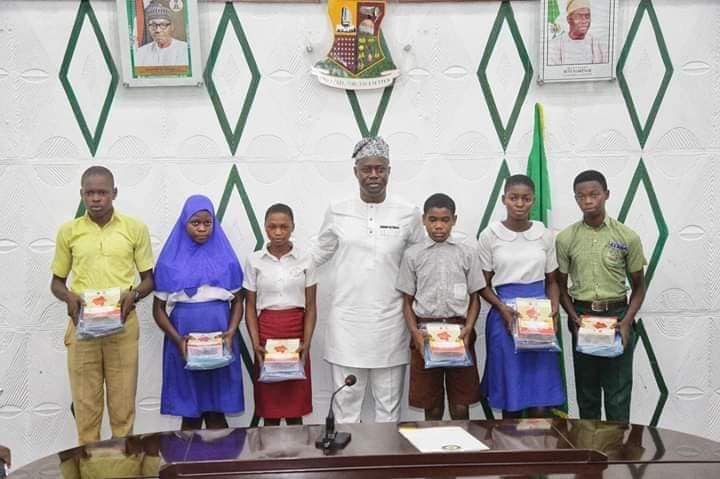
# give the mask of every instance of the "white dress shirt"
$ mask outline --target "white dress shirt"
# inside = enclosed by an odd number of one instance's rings
[[[362,368],[382,368],[407,364],[409,337],[402,313],[402,294],[394,288],[402,255],[407,247],[422,240],[425,236],[419,208],[390,196],[383,203],[365,203],[358,197],[330,204],[312,255],[315,266],[333,259],[335,278],[332,302],[326,320],[325,358],[329,362],[344,366]]]
[[[144,45],[137,49],[137,54],[135,60],[135,66],[181,66],[189,64],[188,50],[188,46],[186,42],[179,40],[173,38],[169,46],[162,49],[153,41]]]
[[[295,308],[305,308],[305,288],[317,284],[316,272],[310,256],[304,254],[295,246],[286,254],[279,258],[271,255],[266,246],[259,250],[254,252],[247,258],[243,288],[257,293],[256,306],[258,313],[264,309],[275,310],[283,310]]]
[[[505,284],[517,283],[522,284],[528,284],[545,279],[545,274],[554,271],[558,268],[555,247],[554,234],[541,223],[533,220],[531,228],[523,232],[515,232],[507,228],[500,222],[493,223],[480,234],[478,245],[478,251],[481,266],[484,271],[494,272],[492,283],[495,287]]]

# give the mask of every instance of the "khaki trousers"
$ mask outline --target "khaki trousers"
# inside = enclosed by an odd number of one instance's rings
[[[70,320],[65,335],[65,342],[68,352],[68,369],[78,435],[80,445],[99,440],[105,400],[105,386],[107,386],[107,402],[111,428],[113,437],[123,437],[132,434],[135,415],[135,405],[138,371],[138,348],[139,328],[136,314],[134,310],[127,318],[123,332],[102,338],[83,340],[76,339],[74,324]]]

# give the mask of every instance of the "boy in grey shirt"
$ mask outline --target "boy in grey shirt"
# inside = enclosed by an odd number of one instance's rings
[[[429,197],[424,204],[423,220],[428,236],[424,241],[409,248],[405,251],[400,267],[396,287],[404,296],[404,316],[412,336],[411,353],[409,405],[425,409],[425,420],[442,420],[444,412],[444,389],[447,388],[450,415],[452,419],[469,419],[469,405],[480,400],[479,381],[474,346],[476,338],[474,327],[480,308],[478,292],[486,285],[475,249],[471,246],[457,241],[450,236],[457,218],[454,201],[446,194],[438,193]],[[441,322],[461,325],[460,335],[471,354],[472,366],[426,369],[423,356],[425,337],[422,325],[429,322]]]

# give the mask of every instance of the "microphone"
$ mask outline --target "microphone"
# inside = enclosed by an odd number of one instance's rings
[[[332,450],[343,449],[349,442],[351,438],[351,433],[335,432],[335,419],[333,405],[336,395],[343,389],[354,385],[357,381],[356,376],[351,374],[346,377],[343,384],[332,393],[329,406],[329,411],[325,421],[325,427],[322,435],[317,439],[315,444],[316,448],[322,449],[325,454],[329,454]]]

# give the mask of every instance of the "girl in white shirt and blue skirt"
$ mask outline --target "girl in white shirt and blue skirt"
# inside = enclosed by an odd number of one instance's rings
[[[533,351],[515,351],[511,330],[517,312],[507,304],[517,298],[530,298],[547,297],[551,300],[552,317],[558,316],[559,291],[556,279],[557,262],[553,234],[540,222],[529,220],[530,213],[534,200],[535,187],[531,179],[524,175],[512,175],[506,181],[502,201],[507,210],[506,219],[489,225],[480,235],[478,253],[487,284],[480,294],[492,307],[488,314],[486,324],[486,340],[487,356],[481,389],[492,408],[502,410],[504,418],[520,417],[526,410],[529,417],[541,417],[549,415],[551,407],[562,405],[565,401],[565,393],[560,370],[560,354],[555,352]]]

